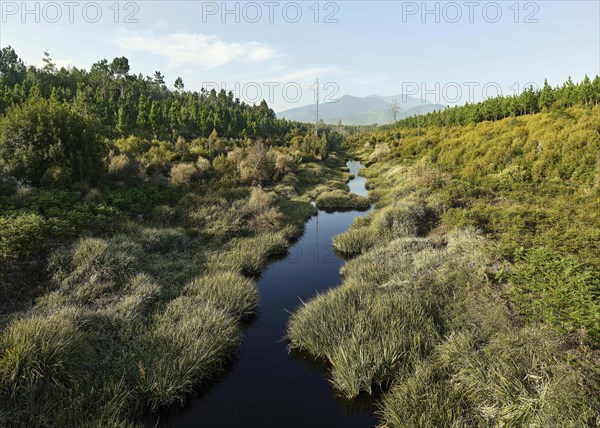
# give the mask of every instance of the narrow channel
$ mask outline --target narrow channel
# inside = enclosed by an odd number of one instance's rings
[[[218,383],[195,399],[186,407],[162,419],[160,426],[183,428],[191,427],[214,428],[264,428],[305,427],[373,428],[377,423],[370,409],[355,402],[351,403],[338,397],[327,379],[327,373],[308,358],[289,353],[284,337],[289,315],[301,302],[340,283],[339,271],[344,261],[333,252],[332,237],[347,230],[356,217],[363,216],[367,213],[354,211],[328,213],[320,211],[306,223],[304,234],[290,250],[287,257],[268,266],[261,276],[258,285],[261,297],[259,314],[246,331],[239,355],[229,370]],[[346,163],[354,177],[349,184],[352,192],[366,196],[365,179],[356,173],[363,166],[354,160]]]

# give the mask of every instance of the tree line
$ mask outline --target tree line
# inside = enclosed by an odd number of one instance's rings
[[[274,112],[264,100],[258,105],[249,105],[235,97],[232,92],[211,90],[187,91],[181,76],[174,81],[173,89],[168,89],[164,75],[158,70],[151,76],[130,74],[129,60],[125,57],[117,57],[110,62],[104,59],[94,63],[89,70],[75,68],[58,68],[48,53],[44,53],[43,66],[39,68],[32,66],[27,67],[12,48],[8,46],[0,50],[0,114],[4,114],[12,106],[21,104],[34,97],[57,100],[72,104],[84,115],[98,117],[105,137],[112,138],[126,137],[130,135],[163,139],[208,137],[214,129],[222,137],[234,138],[282,136],[298,125],[285,120],[277,119]]]
[[[598,75],[592,80],[586,75],[581,83],[574,83],[571,77],[561,86],[551,87],[545,79],[542,89],[535,89],[531,86],[518,95],[494,97],[478,103],[470,103],[441,110],[422,115],[408,117],[397,122],[393,126],[400,127],[417,128],[425,126],[463,125],[485,121],[493,121],[505,118],[537,113],[557,109],[567,108],[577,105],[596,105],[600,103],[600,79]]]
[[[331,146],[342,138],[334,128],[323,126],[319,135],[314,137],[311,125],[279,119],[264,100],[257,105],[249,105],[235,97],[232,92],[210,90],[186,91],[182,77],[176,79],[172,89],[168,88],[163,74],[157,70],[152,77],[132,74],[127,57],[117,57],[110,62],[104,59],[93,64],[90,70],[71,68],[58,68],[46,51],[42,67],[26,66],[13,49],[9,46],[0,50],[0,175],[28,181],[35,185],[86,182],[96,184],[102,181],[116,156],[123,155],[139,160],[148,174],[167,174],[174,165],[181,162],[196,162],[199,155],[211,162],[230,153],[235,148],[248,148],[254,144],[262,144],[266,149],[285,148],[289,153],[280,154],[279,158],[292,156],[299,161],[308,157],[323,159]],[[124,150],[132,144],[138,148],[132,151]],[[275,154],[271,153],[264,159],[275,159]]]

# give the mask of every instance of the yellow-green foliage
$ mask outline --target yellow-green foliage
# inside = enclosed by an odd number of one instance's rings
[[[597,279],[600,275],[600,190],[597,183],[600,172],[600,106],[584,107],[456,127],[432,127],[421,130],[405,129],[377,132],[367,137],[355,137],[354,144],[367,155],[379,144],[391,148],[386,157],[365,170],[368,186],[373,189],[370,196],[383,211],[400,198],[413,193],[426,200],[433,214],[440,216],[440,231],[474,226],[492,239],[495,254],[511,262],[524,258],[513,274],[504,269],[499,275],[500,280],[509,280],[517,286],[510,298],[519,305],[525,314],[536,319],[542,319],[562,331],[584,328],[596,341],[600,314],[595,304],[598,294]],[[347,233],[365,236],[364,241],[352,240],[353,248],[343,234],[333,242],[342,254],[353,254],[373,245],[375,227],[357,224]],[[548,251],[554,254],[551,262],[543,261],[539,251]]]
[[[400,163],[418,160],[425,165],[433,165],[443,172],[415,171],[416,179],[426,181],[418,184],[430,190],[444,182],[440,196],[446,204],[442,223],[450,227],[475,226],[497,239],[507,255],[517,247],[545,246],[562,254],[572,254],[600,268],[600,193],[600,106],[576,107],[565,110],[455,127],[431,127],[419,130],[399,128],[356,137],[350,142],[366,154],[385,144],[390,147],[389,153],[366,172],[374,189],[370,198],[377,199],[379,185],[386,182],[386,187],[394,187],[388,175],[397,175],[406,171]],[[393,199],[403,194],[407,189],[401,186],[385,192],[388,199]]]
[[[584,265],[576,258],[572,256],[561,256],[543,248],[537,248],[528,254],[519,257],[509,277],[511,285],[509,293],[511,300],[515,301],[532,320],[540,320],[546,322],[562,331],[571,331],[584,328],[596,341],[600,341],[600,273],[591,267]]]
[[[342,254],[357,256],[342,267],[343,285],[305,303],[292,317],[288,328],[289,344],[326,360],[331,366],[331,383],[350,398],[378,386],[384,389],[380,412],[382,427],[596,426],[600,421],[600,380],[594,368],[597,355],[593,347],[598,329],[598,213],[598,173],[600,106],[451,128],[400,129],[353,136],[352,147],[371,163],[364,173],[376,209],[333,240],[335,249]]]

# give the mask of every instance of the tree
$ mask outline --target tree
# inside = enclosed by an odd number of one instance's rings
[[[21,84],[25,78],[26,74],[26,67],[22,61],[11,46],[8,46],[0,50],[0,83],[12,89],[17,84]]]
[[[397,100],[395,99],[394,98],[390,104],[389,109],[389,110],[395,124],[396,120],[397,122],[397,117],[399,110],[399,104]]]
[[[113,59],[110,65],[110,71],[114,74],[122,78],[126,76],[130,70],[129,60],[125,57],[117,57]]]
[[[98,127],[96,122],[75,112],[66,103],[34,97],[22,105],[11,108],[2,122],[0,138],[0,166],[3,174],[29,181],[38,186],[50,176],[61,176],[69,182],[87,181],[94,184],[104,175],[105,167],[103,160],[106,151],[98,135]]]
[[[597,75],[592,82],[592,91],[593,103],[597,105],[598,104],[600,103],[600,76]]]
[[[44,57],[42,59],[43,64],[44,62],[43,71],[50,73],[56,73],[56,66],[51,57],[48,51],[44,51],[43,53]]]
[[[592,82],[586,74],[584,79],[580,86],[579,91],[580,92],[579,96],[580,102],[586,105],[593,103],[593,91]]]
[[[164,74],[163,76],[160,71],[155,71],[154,77],[153,80],[155,84],[156,85],[160,87],[164,86],[165,82],[164,78]]]
[[[551,108],[554,101],[554,96],[553,91],[548,83],[546,78],[543,87],[541,91],[538,103],[538,107],[542,110],[548,110]]]
[[[149,114],[148,103],[146,103],[146,98],[140,95],[138,103],[138,111],[136,119],[136,124],[140,134],[144,135],[147,131],[146,130],[150,123],[149,120]]]
[[[174,83],[174,86],[177,91],[183,91],[185,86],[183,81],[181,77],[177,77],[177,78]]]

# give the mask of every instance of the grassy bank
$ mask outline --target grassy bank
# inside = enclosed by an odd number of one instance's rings
[[[390,130],[352,138],[351,144],[369,165],[365,172],[375,210],[354,222],[350,229],[333,240],[337,252],[352,259],[342,268],[343,284],[307,302],[292,315],[288,329],[289,344],[328,362],[331,368],[330,381],[346,397],[383,390],[379,414],[384,427],[497,426],[596,426],[600,421],[598,362],[598,298],[597,241],[591,242],[599,229],[598,207],[599,108],[574,108],[561,113],[547,113],[459,127],[433,127],[421,130]]]
[[[140,415],[183,403],[191,394],[211,383],[238,349],[242,334],[242,322],[257,313],[259,297],[254,278],[272,258],[285,253],[302,231],[306,220],[316,210],[309,202],[325,189],[344,189],[348,178],[344,157],[332,152],[325,162],[303,162],[271,184],[260,187],[211,181],[202,185],[145,185],[139,188],[83,189],[83,195],[70,191],[49,191],[18,186],[3,193],[1,245],[4,266],[38,266],[43,275],[36,288],[25,289],[31,275],[24,271],[22,277],[4,272],[2,326],[0,337],[0,426],[134,426]]]

